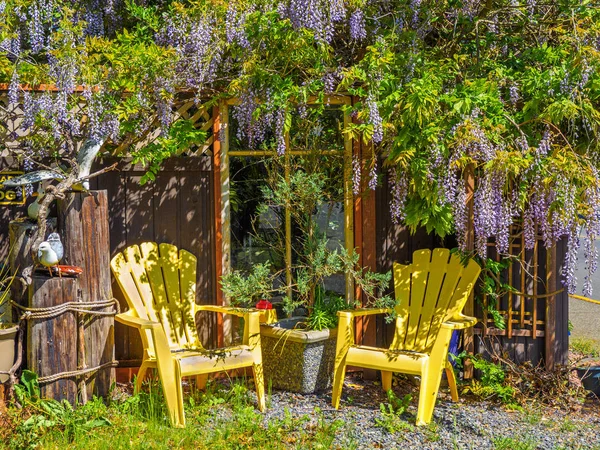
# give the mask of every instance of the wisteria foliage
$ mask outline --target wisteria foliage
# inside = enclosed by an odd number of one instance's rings
[[[569,243],[562,279],[571,291],[575,288],[574,269],[582,235],[588,270],[583,291],[589,295],[597,258],[595,239],[600,233],[600,194],[598,168],[600,12],[591,3],[574,0],[541,3],[529,0],[453,1],[413,0],[259,0],[175,2],[167,0],[110,1],[34,0],[0,0],[0,76],[6,84],[10,105],[22,104],[24,125],[32,131],[22,145],[29,154],[57,147],[66,140],[103,135],[115,145],[141,139],[158,123],[167,142],[173,142],[173,129],[182,130],[172,110],[182,90],[210,103],[229,97],[240,99],[232,114],[238,125],[236,137],[249,148],[272,146],[280,155],[287,151],[286,135],[293,125],[292,115],[305,116],[308,102],[325,112],[332,94],[350,94],[357,100],[346,110],[354,119],[343,133],[375,144],[376,160],[353,162],[353,190],[383,188],[390,190],[390,212],[393,219],[414,229],[422,225],[441,236],[454,233],[461,249],[467,250],[468,229],[474,228],[476,254],[485,257],[490,239],[503,254],[516,234],[530,250],[539,239],[547,248],[563,238]],[[154,168],[172,152],[168,146],[140,152]],[[55,85],[55,91],[29,91],[24,86]]]

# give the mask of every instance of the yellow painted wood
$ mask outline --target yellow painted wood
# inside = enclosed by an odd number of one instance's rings
[[[229,150],[229,156],[246,157],[274,156],[278,154],[277,153],[276,148],[271,150]],[[344,151],[342,151],[335,149],[299,149],[287,150],[286,154],[293,156],[301,156],[311,154],[317,152],[329,155],[343,155]]]
[[[221,196],[221,220],[222,242],[222,258],[221,265],[222,271],[221,276],[227,275],[231,270],[231,246],[230,203],[230,158],[229,153],[230,141],[229,128],[230,130],[229,115],[229,107],[227,103],[221,102],[219,109],[221,116],[221,130],[219,135],[221,139],[220,170]],[[233,324],[229,317],[224,317],[222,326],[223,342],[227,345],[231,344],[233,337]],[[223,298],[224,304],[229,304],[230,299],[225,296]]]
[[[183,306],[185,305],[186,317],[184,324],[184,330],[188,346],[200,349],[201,345],[195,324],[195,314],[197,310],[196,299],[196,285],[197,279],[196,275],[197,259],[193,254],[185,250],[180,250],[179,255],[179,272],[180,294]]]
[[[170,347],[174,348],[178,348],[178,341],[174,326],[178,323],[172,320],[161,264],[160,257],[157,244],[153,242],[144,242],[140,246],[146,277],[151,287],[154,306],[154,311],[159,321],[163,326]]]
[[[286,206],[285,211],[285,261],[286,283],[287,285],[286,294],[289,299],[292,299],[292,225],[292,221],[290,208]],[[290,180],[290,155],[286,151],[285,158],[284,174],[286,185],[289,186]],[[286,133],[285,138],[286,148],[289,148],[289,133]]]
[[[143,301],[146,309],[146,313],[149,319],[154,321],[158,320],[154,308],[154,300],[148,278],[145,271],[145,264],[139,247],[134,245],[125,249],[123,253],[128,264],[128,268],[131,274],[132,278]],[[128,306],[133,309],[132,305]],[[127,293],[131,291],[123,291]]]
[[[480,273],[480,266],[471,259],[465,268],[456,255],[451,255],[447,249],[419,250],[413,253],[413,262],[409,265],[394,264],[394,281],[397,319],[394,338],[390,348],[386,349],[354,345],[354,318],[365,315],[385,312],[385,310],[370,310],[340,311],[332,403],[335,408],[339,406],[346,364],[382,371],[382,384],[385,389],[391,387],[391,372],[399,372],[420,375],[421,381],[416,425],[424,425],[430,422],[443,370],[447,371],[452,398],[456,401],[458,396],[454,374],[447,361],[449,344],[453,330],[471,327],[478,321],[474,318],[463,316],[461,312]]]
[[[157,320],[154,310],[153,305],[152,293],[146,276],[141,264],[142,258],[141,254],[137,246],[131,246],[121,254],[116,255],[111,262],[111,268],[123,292],[129,308],[140,318],[155,321]],[[154,357],[154,347],[152,341],[152,337],[149,331],[140,331],[146,357]]]
[[[140,311],[139,318],[146,319],[156,320],[155,317],[149,317],[146,308],[146,306],[138,290],[134,280],[131,275],[131,270],[123,254],[119,253],[112,259],[111,266],[116,279],[122,290],[130,310],[136,311]]]
[[[406,266],[395,263],[393,265],[393,276],[396,304],[396,311],[397,317],[394,337],[390,349],[396,349],[403,348],[406,335],[405,331],[407,319],[409,316],[411,278],[410,273],[410,266]]]
[[[159,245],[159,260],[162,271],[163,282],[165,289],[168,308],[171,317],[170,321],[175,340],[178,347],[184,347],[188,344],[185,330],[186,326],[186,322],[193,320],[191,313],[192,304],[185,302],[181,296],[180,289],[179,264],[179,250],[173,245],[163,243]]]
[[[120,322],[139,329],[144,347],[144,355],[135,390],[140,390],[147,369],[157,369],[161,381],[172,425],[176,427],[185,427],[183,400],[182,377],[201,375],[204,380],[206,374],[250,366],[254,372],[259,410],[265,409],[264,383],[260,337],[260,325],[261,311],[213,305],[196,305],[196,257],[184,250],[178,250],[174,245],[148,242],[129,247],[112,259],[111,268],[128,302],[129,311],[117,315],[116,319]],[[211,311],[242,316],[244,320],[244,332],[242,345],[216,350],[202,350],[198,337],[194,316],[197,310]]]

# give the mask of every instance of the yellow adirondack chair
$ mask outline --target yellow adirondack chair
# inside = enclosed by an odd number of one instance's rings
[[[197,376],[197,382],[203,385],[209,373],[252,366],[254,375],[259,410],[263,411],[265,406],[263,373],[259,323],[260,311],[212,305],[196,305],[196,257],[187,251],[178,249],[172,245],[147,242],[128,247],[112,259],[111,268],[127,300],[129,310],[116,316],[117,321],[139,329],[144,349],[143,361],[139,371],[135,388],[139,390],[147,369],[157,369],[162,385],[172,426],[185,427],[181,378],[187,376]],[[194,320],[197,311],[210,311],[243,317],[245,326],[242,345],[216,350],[204,350],[200,342]]]
[[[455,376],[447,357],[452,331],[473,326],[478,319],[462,315],[462,310],[480,273],[480,266],[472,259],[465,268],[456,255],[451,255],[448,249],[414,251],[412,265],[394,264],[393,269],[397,316],[395,334],[389,350],[354,344],[354,318],[362,316],[390,313],[387,309],[365,309],[340,311],[332,401],[334,408],[339,408],[341,393],[347,365],[381,370],[383,390],[391,390],[392,372],[398,372],[417,375],[421,377],[417,419],[417,425],[426,425],[431,420],[443,370],[446,370],[453,401],[458,401]]]

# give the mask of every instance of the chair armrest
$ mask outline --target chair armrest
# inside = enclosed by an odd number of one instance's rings
[[[114,317],[117,321],[126,325],[131,326],[138,329],[147,329],[151,328],[156,325],[162,325],[158,322],[152,321],[151,320],[143,319],[133,315],[130,310],[127,312],[118,314]]]
[[[361,308],[363,309],[345,310],[338,311],[338,316],[348,316],[355,317],[371,315],[382,314],[391,314],[393,310],[389,308]]]
[[[456,330],[464,329],[472,327],[477,323],[478,319],[474,317],[467,316],[461,315],[456,316],[450,320],[442,323],[442,327],[451,329]]]
[[[220,313],[233,315],[243,317],[249,314],[254,315],[260,315],[262,311],[254,308],[247,308],[226,306],[214,305],[197,305],[196,311],[208,311]]]

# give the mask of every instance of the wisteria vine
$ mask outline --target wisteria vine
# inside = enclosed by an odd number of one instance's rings
[[[391,219],[414,228],[422,226],[440,235],[455,234],[460,248],[485,258],[490,241],[505,255],[515,234],[531,250],[539,240],[548,248],[564,238],[568,246],[562,280],[571,292],[578,286],[574,274],[581,239],[588,269],[582,290],[589,296],[598,258],[595,242],[600,234],[599,130],[600,66],[600,13],[573,0],[553,4],[524,0],[463,1],[405,0],[287,0],[178,3],[173,1],[24,0],[0,2],[0,76],[6,85],[7,114],[18,114],[27,135],[6,137],[20,155],[46,155],[64,146],[66,140],[80,141],[88,137],[108,137],[110,147],[125,146],[135,154],[134,142],[144,140],[157,126],[165,145],[151,155],[140,151],[153,168],[178,149],[175,130],[182,119],[175,111],[181,94],[213,105],[226,98],[237,98],[232,110],[236,138],[244,148],[273,148],[280,156],[290,150],[288,136],[295,120],[311,120],[333,107],[331,100],[342,93],[353,99],[343,110],[354,119],[341,132],[374,145],[375,156],[367,162],[355,158],[352,165],[354,195],[361,195],[361,189],[389,189]],[[474,230],[474,249],[468,248],[468,230]]]

